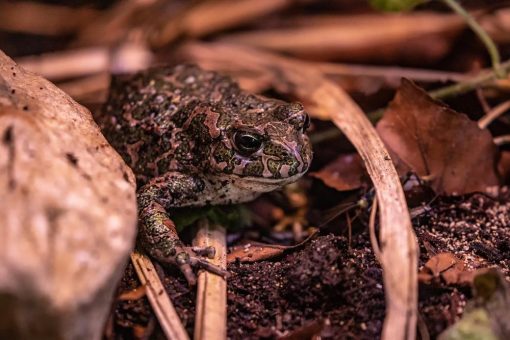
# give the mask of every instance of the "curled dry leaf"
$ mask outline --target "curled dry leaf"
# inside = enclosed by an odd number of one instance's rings
[[[131,290],[126,291],[121,294],[116,299],[120,301],[137,300],[145,296],[146,296],[146,287],[145,285],[141,285]]]
[[[235,246],[231,248],[229,253],[227,256],[227,262],[231,263],[237,260],[241,262],[255,262],[270,259],[281,255],[285,253],[286,251],[299,248],[301,247],[316,236],[318,232],[314,232],[303,241],[296,245],[292,246],[275,245],[269,244],[264,244],[257,242],[247,243],[247,244]]]
[[[468,270],[463,260],[459,259],[452,253],[439,253],[428,260],[424,266],[420,271],[418,275],[419,282],[429,284],[436,280],[442,280],[448,285],[468,285],[472,284],[474,277],[479,274],[485,271],[487,269]]]
[[[325,185],[339,191],[346,191],[360,188],[364,184],[363,177],[367,177],[365,168],[361,157],[357,154],[343,154],[337,158],[332,162],[320,170],[309,174],[311,176],[321,180]]]
[[[421,177],[430,181],[432,187],[437,193],[454,194],[462,194],[477,191],[484,191],[487,187],[499,184],[495,166],[497,151],[489,131],[479,129],[477,123],[471,120],[464,114],[456,112],[445,105],[432,99],[426,92],[409,81],[404,79],[394,99],[381,120],[377,125],[377,129],[381,137],[392,153],[393,159],[400,174],[404,174],[410,170],[416,173]]]

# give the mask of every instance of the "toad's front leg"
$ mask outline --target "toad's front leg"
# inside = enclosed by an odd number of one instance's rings
[[[213,247],[209,247],[202,249],[194,247],[186,247],[179,238],[174,224],[168,216],[165,207],[195,205],[204,187],[205,183],[198,178],[175,172],[171,172],[159,177],[155,178],[142,187],[138,192],[139,218],[139,243],[145,252],[161,263],[168,263],[178,266],[190,285],[194,285],[197,279],[191,267],[199,267],[222,276],[226,276],[228,272],[211,264],[204,259],[199,257],[205,255],[213,258],[215,251]]]

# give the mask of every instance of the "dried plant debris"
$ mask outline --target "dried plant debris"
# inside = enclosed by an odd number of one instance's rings
[[[448,285],[468,285],[472,284],[474,277],[484,271],[486,269],[471,270],[466,268],[466,265],[463,260],[458,258],[453,253],[439,253],[428,260],[420,271],[418,277],[421,282],[428,284],[441,280]]]
[[[154,334],[159,334],[163,337],[163,332],[159,327],[157,320],[146,296],[129,296],[133,299],[124,299],[127,293],[139,290],[140,285],[133,265],[129,262],[117,293],[118,297],[112,315],[112,324],[111,331],[105,334],[105,338],[110,339],[121,339],[148,338]],[[168,269],[164,271],[158,269],[160,277],[164,277],[163,282],[165,288],[171,299],[188,333],[192,335],[195,317],[195,291],[189,287],[184,277],[179,277],[177,270]]]
[[[263,260],[272,259],[290,251],[301,248],[305,244],[317,235],[315,231],[303,241],[293,246],[289,246],[274,244],[265,244],[258,242],[252,242],[241,245],[237,245],[231,248],[227,256],[228,263],[236,262],[255,262]]]
[[[348,251],[348,241],[344,238],[330,235],[315,239],[300,252],[289,254],[280,262],[267,262],[247,264],[238,263],[231,265],[232,276],[229,286],[229,336],[236,339],[247,338],[254,339],[262,337],[274,338],[285,335],[292,329],[303,327],[316,320],[328,318],[333,326],[333,334],[366,334],[363,338],[372,338],[377,336],[381,329],[384,315],[384,306],[381,271],[371,252],[369,242],[362,237],[357,237],[352,251]],[[331,335],[331,329],[322,329],[326,331]],[[327,334],[321,333],[322,337],[327,338]]]
[[[309,173],[309,175],[322,181],[327,186],[339,191],[345,191],[357,189],[368,182],[368,176],[360,156],[357,154],[342,154],[330,163],[318,171]]]
[[[507,191],[505,191],[503,201],[481,194],[476,194],[460,198],[446,197],[440,198],[435,204],[433,209],[419,218],[416,222],[416,231],[419,238],[423,239],[421,253],[425,260],[441,252],[449,252],[464,260],[468,269],[486,268],[489,264],[497,265],[506,277],[510,275],[510,204]]]
[[[385,313],[385,303],[381,268],[374,257],[367,232],[353,235],[351,242],[344,236],[318,236],[301,247],[271,260],[252,263],[233,262],[228,265],[232,275],[228,281],[228,338],[233,339],[250,339],[288,337],[292,339],[302,334],[318,335],[325,339],[370,339],[379,338]],[[508,279],[510,262],[510,194],[503,189],[500,198],[494,199],[482,194],[476,194],[460,197],[439,197],[427,211],[414,220],[421,249],[420,266],[429,278],[421,281],[419,310],[431,338],[435,338],[448,327],[458,321],[472,296],[470,288],[472,281],[462,280],[466,274],[472,279],[482,268],[497,267]],[[135,300],[118,302],[113,325],[113,330],[125,334],[134,334],[134,325],[139,324],[138,329],[147,328],[153,318],[145,297]],[[195,292],[189,290],[183,278],[171,276],[179,274],[166,268],[165,285],[181,318],[190,333],[193,324]],[[118,293],[138,287],[138,283],[124,279],[124,286]],[[160,333],[157,326],[151,331],[153,336]],[[143,321],[137,318],[136,310],[144,317]],[[134,275],[129,268],[125,276]]]
[[[494,186],[499,184],[498,176],[496,170],[497,149],[488,130],[480,130],[477,123],[469,119],[466,115],[459,113],[432,99],[426,92],[407,80],[403,80],[394,99],[377,125],[377,129],[381,137],[392,153],[393,160],[396,164],[399,173],[404,174],[411,170],[430,182],[431,186],[437,193],[460,194],[478,191],[484,191],[490,186]]]

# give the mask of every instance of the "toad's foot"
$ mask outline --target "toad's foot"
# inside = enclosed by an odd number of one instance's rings
[[[140,225],[139,240],[140,244],[146,253],[162,264],[169,264],[177,266],[181,271],[190,285],[196,285],[196,276],[192,268],[200,268],[225,277],[227,276],[227,271],[210,263],[200,256],[206,256],[213,259],[216,250],[212,247],[199,248],[201,247],[187,247],[183,245],[178,235],[174,224],[167,214],[163,206],[154,201],[147,200],[147,201],[140,200]]]
[[[177,266],[183,274],[189,285],[196,285],[196,275],[193,269],[203,269],[212,273],[216,274],[225,278],[228,277],[228,272],[218,266],[212,264],[200,256],[206,256],[209,258],[213,258],[215,254],[215,247],[187,247],[179,245],[176,246],[174,255],[165,256],[162,252],[156,251],[152,251],[151,254],[159,263],[166,264],[166,263]]]

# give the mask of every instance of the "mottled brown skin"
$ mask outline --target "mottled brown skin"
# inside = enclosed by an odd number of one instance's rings
[[[311,147],[305,132],[308,125],[308,117],[299,103],[291,104],[243,92],[234,81],[228,77],[190,65],[180,65],[176,67],[163,67],[153,68],[125,78],[112,81],[109,97],[99,122],[106,137],[133,170],[137,179],[140,223],[139,242],[146,252],[161,262],[177,264],[183,271],[190,283],[194,283],[194,275],[190,266],[200,265],[210,270],[219,272],[182,244],[167,213],[167,209],[178,207],[237,203],[251,200],[263,192],[272,191],[298,179],[308,169],[311,159]]]

